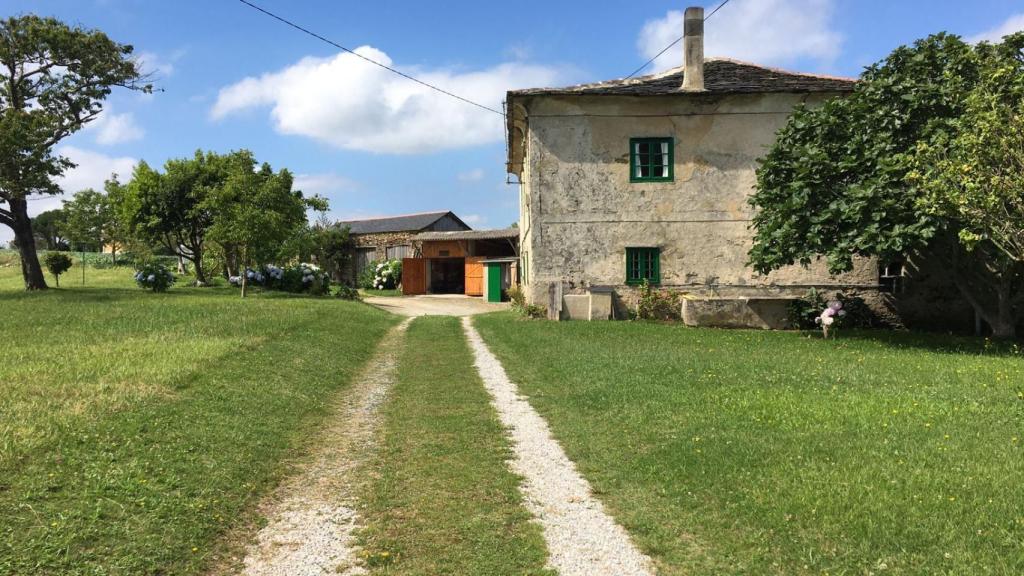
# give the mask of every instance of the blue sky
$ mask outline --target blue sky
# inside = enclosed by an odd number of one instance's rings
[[[60,182],[67,192],[99,185],[112,170],[126,176],[134,162],[142,158],[153,165],[203,149],[222,151],[248,147],[261,160],[293,171],[302,190],[329,197],[332,215],[338,219],[451,208],[475,227],[504,227],[517,220],[517,188],[505,184],[503,131],[500,117],[427,91],[287,27],[234,0],[157,2],[148,0],[6,0],[5,15],[32,12],[103,30],[116,41],[132,44],[163,92],[148,96],[118,91],[108,100],[106,113],[95,125],[66,140],[61,151],[80,164]],[[388,2],[253,0],[341,44],[497,108],[507,88],[601,80],[625,76],[681,33],[681,11],[687,3],[654,1],[521,2]],[[1017,0],[733,0],[707,22],[707,56],[726,56],[802,71],[854,76],[895,47],[943,29],[969,38],[994,37],[1024,27],[1024,5]],[[647,70],[666,69],[681,61],[681,53],[670,51]],[[32,202],[33,213],[61,204],[56,198]],[[0,241],[10,239],[9,230],[0,227]]]

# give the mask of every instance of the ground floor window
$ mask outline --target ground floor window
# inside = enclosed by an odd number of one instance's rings
[[[903,287],[904,267],[903,261],[899,260],[892,260],[879,266],[879,286],[881,291],[894,294],[902,292]]]
[[[660,283],[660,249],[656,247],[631,247],[626,249],[626,284],[641,284],[645,280],[652,284]]]
[[[403,259],[411,256],[411,251],[409,245],[397,245],[395,246],[390,246],[386,247],[386,259]]]
[[[362,274],[365,269],[369,267],[370,263],[375,259],[376,249],[375,247],[360,247],[356,249],[354,261],[354,270],[357,279]]]

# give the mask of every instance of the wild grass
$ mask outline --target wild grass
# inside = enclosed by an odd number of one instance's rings
[[[422,317],[412,322],[401,355],[396,384],[383,411],[383,445],[375,460],[364,493],[366,528],[361,535],[369,564],[377,574],[412,575],[457,574],[512,575],[543,574],[546,551],[540,531],[521,504],[517,479],[504,462],[510,455],[510,445],[473,366],[473,360],[458,319],[449,317]]]
[[[666,574],[1024,574],[1024,356],[1016,345],[937,335],[845,332],[830,342],[798,333],[712,330],[641,322],[597,323],[529,322],[500,313],[476,318],[481,333],[608,507]]]
[[[286,472],[284,464],[303,435],[315,431],[331,395],[345,386],[395,319],[358,302],[258,294],[243,301],[233,289],[175,287],[161,295],[134,287],[129,269],[87,270],[87,286],[62,281],[62,288],[33,294],[22,291],[19,267],[0,268],[0,338],[4,343],[0,379],[0,574],[198,574],[213,556],[223,553],[220,536],[247,518],[252,504]]]

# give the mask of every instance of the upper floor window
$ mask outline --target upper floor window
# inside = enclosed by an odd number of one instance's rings
[[[631,138],[630,143],[630,182],[673,181],[673,138]]]
[[[642,284],[645,280],[652,284],[658,284],[660,280],[660,250],[656,247],[628,247],[626,251],[626,284]]]

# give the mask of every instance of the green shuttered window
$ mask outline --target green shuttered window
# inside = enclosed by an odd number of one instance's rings
[[[631,138],[630,143],[630,182],[665,182],[673,180],[673,138]]]
[[[652,284],[658,284],[660,281],[660,248],[655,248],[646,247],[642,248],[626,248],[626,284],[640,284],[645,280]]]

